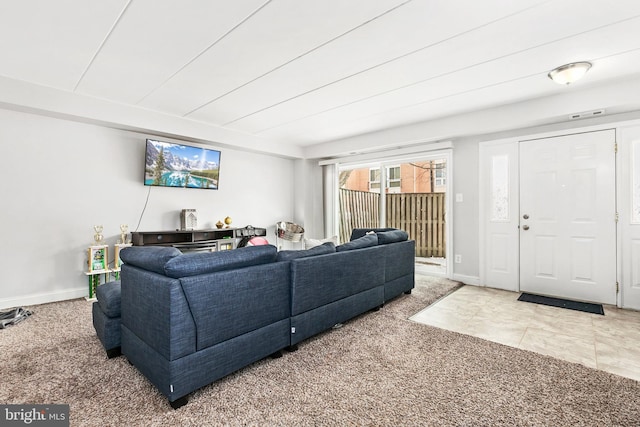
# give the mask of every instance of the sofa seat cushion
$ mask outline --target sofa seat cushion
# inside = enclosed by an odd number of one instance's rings
[[[307,257],[312,256],[327,254],[336,252],[336,246],[331,242],[326,242],[326,243],[304,250],[286,250],[278,252],[277,261],[289,261],[294,259]]]
[[[169,277],[176,278],[182,278],[221,271],[237,269],[245,267],[275,262],[277,254],[277,250],[275,246],[271,245],[263,245],[259,246],[250,246],[227,251],[215,252],[188,253],[172,258],[165,263],[164,268],[164,274]]]
[[[336,247],[336,251],[339,252],[370,247],[378,245],[378,237],[374,234],[368,234],[356,239],[338,246]]]
[[[123,262],[143,269],[161,274],[165,274],[164,267],[167,261],[182,254],[178,249],[171,247],[145,246],[135,246],[131,247],[127,247],[121,250],[120,257]]]
[[[101,311],[109,318],[119,318],[121,315],[121,281],[114,281],[99,285],[96,289],[96,294],[97,302]]]
[[[408,233],[403,230],[395,229],[397,230],[384,231],[376,233],[378,240],[378,244],[381,245],[400,242],[408,240]]]

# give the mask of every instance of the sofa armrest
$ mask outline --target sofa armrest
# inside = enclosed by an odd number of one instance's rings
[[[389,282],[398,278],[409,274],[414,276],[415,272],[415,241],[411,240],[393,243],[382,246],[385,248],[385,282]]]

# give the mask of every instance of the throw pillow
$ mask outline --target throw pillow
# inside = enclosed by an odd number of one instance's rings
[[[302,250],[286,250],[278,252],[277,261],[289,261],[294,259],[307,257],[326,254],[337,252],[335,246],[332,242],[327,242],[320,245],[314,247],[310,249]]]
[[[304,239],[304,245],[305,249],[310,249],[314,247],[322,245],[324,243],[331,242],[334,246],[337,245],[337,235],[331,237],[323,239]]]
[[[359,238],[343,244],[336,247],[336,251],[339,252],[350,250],[359,249],[378,245],[378,237],[374,234],[369,234]]]
[[[354,228],[350,237],[350,240],[354,240],[372,232],[376,233],[380,232],[396,230],[395,228]]]
[[[395,230],[391,231],[387,231],[381,232],[376,233],[378,240],[378,244],[382,245],[392,243],[404,241],[408,241],[408,233],[403,230]]]

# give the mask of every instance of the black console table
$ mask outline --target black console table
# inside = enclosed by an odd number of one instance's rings
[[[189,251],[208,251],[213,252],[234,249],[238,247],[242,242],[243,238],[250,238],[256,236],[266,236],[266,229],[248,226],[243,228],[234,228],[191,230],[159,231],[153,232],[131,232],[133,246],[172,246],[184,252]]]

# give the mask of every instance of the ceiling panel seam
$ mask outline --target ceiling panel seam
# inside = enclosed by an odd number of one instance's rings
[[[618,21],[593,28],[533,46],[472,64],[408,84],[384,91],[339,105],[292,120],[255,131],[254,134],[258,134],[264,132],[284,126],[351,105],[411,87],[452,74],[503,59],[545,46],[553,44],[621,23],[640,18],[640,15],[636,15]],[[426,100],[366,116],[364,117],[369,117],[388,112],[402,109],[455,96],[462,94],[484,89],[506,83],[528,78],[541,73],[545,73],[549,71],[545,69],[531,74],[456,93],[441,97]],[[245,116],[246,117],[287,102],[296,98],[323,88],[319,88],[286,100]],[[586,58],[586,60],[595,61],[631,52],[638,49],[632,49],[628,51],[619,52],[601,57],[595,58]],[[224,126],[244,118],[243,117],[222,125]],[[324,86],[325,87],[340,81],[340,80]],[[353,76],[348,76],[345,80]]]
[[[216,40],[188,61],[159,85],[153,89],[136,102],[137,105],[144,101],[148,97],[162,87],[171,80],[178,74],[225,38],[254,16],[270,3],[272,2],[272,0],[268,0],[249,14]]]
[[[73,92],[75,92],[100,53],[108,40],[111,36],[121,20],[129,6],[133,0],[128,0],[127,2],[102,41],[84,70],[73,89]]]
[[[463,35],[471,33],[480,29],[525,12],[531,9],[538,7],[542,4],[549,2],[553,0],[548,0],[501,17],[443,39],[390,59],[354,73],[296,95],[275,103],[269,106],[257,110],[222,124],[222,126],[227,126],[236,122],[290,101],[317,91],[353,77],[367,72],[415,54],[424,50],[438,45],[454,39]]]
[[[256,77],[244,83],[189,111],[182,116],[185,117],[192,114],[201,109],[258,80],[288,65],[293,62],[306,56],[339,39],[376,20],[401,7],[412,1],[413,0],[407,0],[360,24],[324,42],[301,54]]]

